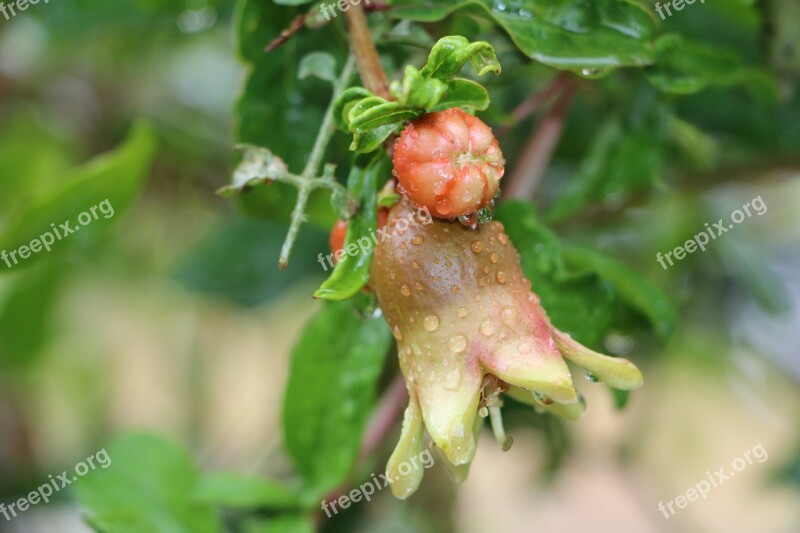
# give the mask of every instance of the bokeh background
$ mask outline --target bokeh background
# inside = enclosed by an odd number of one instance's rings
[[[225,0],[50,0],[0,24],[0,243],[10,244],[19,212],[37,205],[43,221],[60,222],[59,199],[69,195],[64,185],[98,171],[85,162],[128,141],[129,151],[108,164],[106,180],[135,168],[114,194],[116,215],[85,236],[75,236],[17,270],[0,263],[0,502],[11,502],[98,450],[126,431],[145,429],[186,445],[203,470],[227,469],[291,477],[291,465],[282,450],[280,415],[290,350],[304,323],[320,305],[309,296],[324,278],[316,254],[327,251],[325,230],[306,225],[288,271],[277,270],[277,258],[287,225],[214,195],[228,180],[235,164],[236,106],[249,74],[236,46],[236,5]],[[652,173],[629,194],[602,187],[589,208],[553,226],[564,239],[597,247],[625,261],[671,296],[678,308],[678,325],[666,343],[615,333],[604,339],[607,350],[631,358],[644,372],[645,384],[620,411],[607,389],[584,382],[589,409],[581,421],[562,425],[520,410],[507,415],[515,446],[503,454],[489,434],[483,435],[469,480],[455,488],[439,466],[428,472],[419,494],[402,503],[387,492],[326,525],[331,531],[754,532],[786,533],[800,531],[800,106],[797,81],[800,33],[782,20],[764,20],[751,2],[726,2],[715,11],[675,17],[667,23],[698,36],[713,31],[722,44],[762,63],[776,79],[774,97],[762,98],[755,89],[714,87],[679,100],[655,94],[626,72],[582,86],[536,203],[546,205],[562,194],[607,116],[609,93],[627,105],[626,121],[639,127],[639,137],[605,172],[616,175]],[[264,80],[263,91],[277,96],[257,129],[292,166],[303,160],[330,92],[318,79],[297,80],[297,65],[302,51],[325,48],[322,39],[301,46],[290,42],[275,59],[277,67]],[[506,125],[520,97],[545,87],[553,72],[520,59],[502,33],[458,16],[450,28],[493,42],[507,71],[490,89],[496,103],[485,119],[496,126]],[[766,214],[748,219],[708,248],[663,271],[654,257],[759,195],[769,208]],[[51,505],[39,505],[0,529],[11,532],[90,532],[72,492],[63,492]],[[657,508],[761,443],[769,454],[667,521]],[[512,126],[500,140],[511,162],[537,122],[536,115]],[[651,121],[653,108],[666,105],[680,121],[665,129]],[[347,140],[340,134],[333,144],[331,159],[345,163]],[[283,7],[271,34],[286,26],[294,12]],[[373,467],[378,473],[394,442],[395,429]],[[410,57],[419,64],[425,53],[412,47]],[[392,48],[387,67],[404,57]]]

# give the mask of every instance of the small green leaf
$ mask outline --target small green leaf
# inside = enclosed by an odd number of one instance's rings
[[[352,87],[343,91],[339,96],[334,104],[333,115],[334,120],[338,128],[344,132],[349,132],[350,111],[356,104],[362,100],[374,96],[368,90],[362,87]]]
[[[627,405],[629,401],[631,390],[625,390],[617,389],[610,387],[608,389],[611,393],[614,405],[617,410],[623,410]]]
[[[447,92],[447,85],[439,79],[426,79],[419,70],[409,65],[406,68],[402,86],[393,83],[392,92],[399,102],[404,106],[415,108],[429,109],[437,105]]]
[[[361,100],[351,107],[348,113],[348,127],[350,132],[358,134],[364,134],[383,126],[394,125],[416,117],[419,113],[415,111],[405,108],[399,102],[389,102],[380,97],[372,96]]]
[[[298,79],[304,79],[310,76],[314,76],[320,79],[334,83],[337,78],[335,58],[331,54],[323,52],[312,52],[304,57],[300,63],[298,71]]]
[[[419,71],[425,79],[434,78],[444,80],[452,78],[460,72],[466,62],[470,61],[479,77],[490,71],[500,75],[501,68],[493,47],[489,43],[481,41],[471,43],[463,36],[448,36],[441,39],[435,44],[430,53],[426,65]]]
[[[219,472],[203,476],[196,487],[193,494],[196,499],[204,503],[242,509],[258,508],[279,509],[289,509],[301,507],[301,503],[299,495],[296,491],[278,483],[258,477],[232,472]]]
[[[379,179],[383,176],[388,176],[389,168],[389,159],[383,152],[380,152],[365,165],[357,160],[353,165],[348,180],[348,189],[360,202],[360,210],[348,221],[348,227],[342,254],[331,275],[315,293],[314,297],[329,300],[342,300],[352,297],[368,283],[370,268],[374,251],[377,222],[377,205],[375,201]]]
[[[375,129],[363,135],[355,134],[350,149],[357,154],[366,154],[372,152],[380,147],[391,135],[399,132],[403,124],[389,124]]]
[[[286,447],[298,470],[305,479],[308,490],[308,501],[316,501],[329,490],[341,483],[350,473],[359,452],[363,429],[376,400],[376,385],[384,364],[386,354],[391,344],[392,336],[384,320],[380,317],[363,319],[356,315],[354,302],[349,301],[326,303],[304,328],[292,352],[290,374],[283,409],[283,423]]]
[[[111,461],[108,467],[94,470],[78,480],[75,485],[79,501],[89,510],[88,521],[97,529],[106,533],[139,533],[145,531],[155,533],[173,533],[179,531],[198,533],[217,533],[222,530],[219,517],[210,505],[198,502],[192,498],[192,492],[198,480],[198,471],[184,448],[159,437],[147,434],[131,434],[120,438],[107,448],[107,452]]]
[[[488,91],[480,84],[471,80],[456,78],[445,82],[446,88],[446,93],[436,106],[431,107],[428,111],[432,112],[439,111],[454,107],[476,111],[481,111],[487,109],[490,103],[490,99]]]

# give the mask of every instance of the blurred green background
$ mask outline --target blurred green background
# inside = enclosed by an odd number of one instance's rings
[[[237,7],[233,1],[50,0],[0,23],[0,249],[10,250],[109,197],[116,212],[12,269],[0,262],[0,502],[10,503],[130,430],[145,429],[185,445],[203,471],[222,469],[292,477],[290,464],[281,448],[280,414],[290,349],[307,318],[319,307],[309,296],[324,278],[316,254],[326,252],[330,213],[321,208],[303,230],[288,271],[276,269],[291,202],[257,194],[235,205],[213,193],[231,179],[237,140],[267,145],[296,170],[303,163],[330,95],[329,86],[316,78],[297,79],[298,61],[309,51],[326,50],[342,60],[346,42],[340,25],[294,40],[270,56],[252,56],[292,20],[297,8],[270,6],[249,47],[237,42]],[[600,342],[607,351],[630,358],[644,371],[645,384],[620,412],[604,388],[582,387],[591,407],[579,423],[559,424],[514,411],[507,422],[516,445],[505,454],[485,435],[468,480],[456,489],[438,467],[427,474],[420,493],[408,502],[395,501],[388,492],[325,525],[332,531],[414,531],[787,532],[800,530],[800,208],[800,35],[790,2],[729,1],[671,17],[663,26],[688,37],[710,41],[757,69],[742,82],[724,79],[729,67],[700,76],[704,89],[684,96],[657,90],[638,70],[626,69],[599,80],[582,82],[559,144],[534,200],[563,241],[604,250],[665,291],[678,309],[677,327],[667,341],[611,328]],[[385,21],[393,31],[379,44],[389,73],[401,72],[403,63],[422,64],[432,36],[454,33],[489,40],[497,48],[505,73],[488,83],[494,106],[482,118],[506,130],[499,140],[512,167],[539,117],[513,122],[514,107],[552,81],[555,72],[522,56],[503,32],[473,17],[455,16],[435,25]],[[0,525],[10,532],[89,531],[72,491]],[[769,208],[666,271],[654,259],[759,195]],[[667,521],[657,508],[760,443],[770,458],[750,467]],[[327,155],[345,178],[348,138],[338,133]],[[395,439],[389,438],[372,470],[379,473]],[[240,56],[261,66],[253,72]]]

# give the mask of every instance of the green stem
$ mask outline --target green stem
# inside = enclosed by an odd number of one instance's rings
[[[333,124],[333,109],[338,96],[346,89],[355,68],[355,61],[354,56],[350,54],[334,86],[333,95],[324,116],[322,124],[305,168],[301,176],[284,175],[280,181],[286,181],[298,188],[298,195],[291,219],[291,224],[282,248],[279,261],[279,268],[284,269],[288,266],[289,258],[300,228],[306,219],[305,214],[306,206],[311,192],[318,187],[326,187],[332,190],[342,186],[329,178],[316,177],[326,149],[334,131]]]

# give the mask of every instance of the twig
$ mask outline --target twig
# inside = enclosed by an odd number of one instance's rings
[[[279,36],[267,45],[265,49],[266,52],[271,52],[284,44],[300,30],[304,25],[307,14],[304,13],[297,16],[288,27],[281,32]]]
[[[571,101],[578,87],[575,83],[570,80],[562,89],[554,104],[542,118],[537,125],[536,130],[527,143],[513,171],[508,179],[505,194],[507,198],[522,199],[528,199],[532,196],[546,169],[563,131],[564,123]]]
[[[388,79],[383,68],[368,25],[367,20],[361,5],[352,5],[346,13],[348,25],[348,31],[351,41],[351,48],[356,57],[359,72],[365,88],[374,94],[388,100],[390,96]]]
[[[326,167],[326,171],[322,177],[316,178],[326,148],[333,133],[333,110],[335,102],[340,93],[346,88],[352,76],[355,65],[354,57],[350,54],[339,77],[334,85],[333,95],[324,116],[320,130],[300,180],[295,184],[298,188],[298,194],[295,206],[291,218],[291,224],[282,248],[279,261],[279,268],[283,270],[288,266],[289,257],[300,227],[305,220],[305,208],[312,190],[321,186],[328,186],[335,181],[330,167]]]
[[[509,133],[514,127],[536,111],[542,105],[565,88],[570,82],[568,75],[562,73],[557,76],[549,85],[539,92],[533,95],[519,104],[512,113],[509,122],[498,129],[497,136],[503,136]]]

